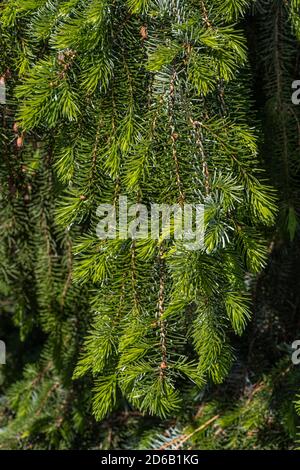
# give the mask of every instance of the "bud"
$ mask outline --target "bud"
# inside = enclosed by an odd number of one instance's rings
[[[17,139],[16,144],[18,148],[22,148],[23,146],[23,140],[24,142],[23,136],[19,136]]]
[[[148,33],[147,26],[143,25],[144,26],[141,26],[140,30],[140,34],[143,40],[149,39],[148,38]]]

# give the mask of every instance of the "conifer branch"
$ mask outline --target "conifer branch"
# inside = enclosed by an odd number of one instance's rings
[[[174,119],[175,103],[175,84],[177,76],[176,70],[174,69],[171,76],[169,94],[169,118],[171,137],[172,147],[172,151],[173,159],[175,164],[176,180],[179,192],[179,202],[182,206],[185,200],[185,196],[180,175],[179,162],[177,152],[177,141],[179,137],[178,133],[176,131]]]
[[[164,250],[162,245],[159,251],[158,261],[159,265],[159,294],[158,307],[157,318],[158,324],[160,328],[160,339],[161,355],[160,374],[160,378],[163,379],[165,375],[168,366],[167,361],[167,346],[166,325],[166,321],[162,319],[165,309],[165,271]]]

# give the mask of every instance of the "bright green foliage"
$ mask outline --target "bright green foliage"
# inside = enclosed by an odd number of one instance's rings
[[[187,400],[191,410],[213,383],[222,384],[236,363],[236,346],[251,317],[249,281],[267,265],[268,251],[266,232],[273,229],[277,209],[276,194],[262,171],[258,156],[258,128],[250,93],[251,77],[245,33],[239,24],[253,2],[246,0],[127,0],[65,0],[5,0],[1,9],[1,47],[5,52],[0,74],[6,76],[9,102],[3,107],[0,178],[2,190],[0,219],[4,229],[0,239],[0,294],[9,300],[6,315],[12,315],[24,341],[31,345],[30,335],[37,334],[40,348],[25,357],[24,375],[10,387],[5,406],[15,413],[12,419],[4,417],[3,446],[17,446],[16,437],[30,447],[68,448],[76,445],[76,440],[88,428],[82,448],[101,438],[105,447],[119,446],[93,434],[93,416],[100,422],[117,410],[127,410],[162,419],[179,416]],[[97,208],[102,202],[116,205],[120,196],[127,196],[129,203],[166,204],[202,203],[205,208],[205,240],[202,249],[191,251],[175,239],[101,240],[96,236]],[[205,422],[213,419],[218,428],[232,430],[241,418],[243,424],[241,434],[224,437],[225,447],[243,447],[246,432],[262,425],[272,392],[268,377],[256,399],[250,402],[242,396],[235,409],[225,410],[215,401],[208,403],[196,425],[206,430]],[[283,118],[275,139],[289,139],[288,127]],[[290,233],[297,233],[291,218],[297,211],[288,197]],[[296,2],[289,11],[280,5],[297,29]],[[278,75],[270,79],[270,107],[274,102],[274,82]],[[284,107],[279,95],[275,112]],[[213,442],[203,440],[199,447],[210,447]],[[169,431],[172,438],[183,429]],[[277,184],[282,202],[283,185]],[[283,162],[294,161],[285,153]],[[281,63],[273,65],[279,74]],[[185,437],[193,432],[184,428]]]

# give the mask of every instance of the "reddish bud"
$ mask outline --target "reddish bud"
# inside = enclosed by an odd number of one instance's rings
[[[19,136],[17,139],[16,144],[18,148],[22,148],[23,146],[23,136]]]

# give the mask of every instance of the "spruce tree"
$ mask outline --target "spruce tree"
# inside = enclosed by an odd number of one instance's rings
[[[0,47],[2,55],[0,74],[6,87],[6,103],[1,105],[1,230],[0,253],[1,337],[7,338],[8,356],[18,377],[4,369],[1,448],[52,448],[117,447],[216,448],[281,447],[292,438],[274,435],[258,437],[256,430],[265,429],[278,379],[289,366],[287,357],[274,354],[276,364],[259,367],[253,359],[255,385],[248,373],[252,342],[265,314],[257,289],[269,284],[277,248],[284,243],[287,250],[297,239],[297,174],[298,136],[293,130],[298,116],[290,101],[293,65],[298,57],[297,40],[299,25],[298,2],[231,0],[87,0],[5,0],[1,7]],[[175,238],[173,225],[170,239],[162,234],[159,239],[99,239],[97,209],[101,203],[116,206],[121,195],[138,208],[140,204],[203,204],[205,212],[205,237],[203,246],[193,252]],[[276,424],[291,415],[297,425],[293,403],[300,374],[288,372],[290,384],[285,397],[293,411],[280,410]],[[258,71],[265,74],[259,99],[252,93]],[[233,385],[236,404],[229,403]],[[280,232],[274,228],[278,211]],[[219,398],[224,390],[227,400]]]

